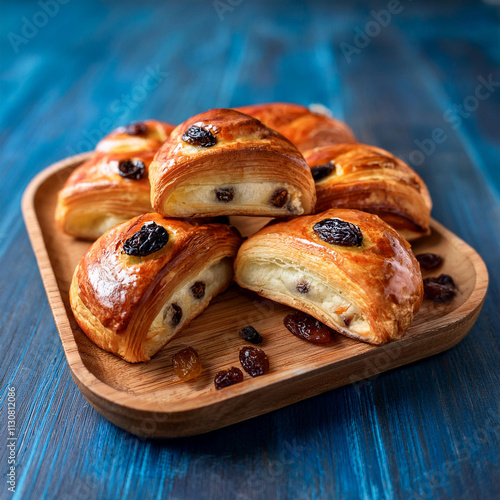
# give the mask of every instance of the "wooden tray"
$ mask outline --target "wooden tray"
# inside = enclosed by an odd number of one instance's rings
[[[425,300],[407,335],[401,340],[378,348],[337,335],[330,344],[322,346],[310,344],[295,337],[286,330],[281,321],[290,309],[234,286],[214,300],[208,308],[149,362],[132,365],[102,350],[89,341],[76,324],[69,305],[68,292],[73,270],[90,243],[75,240],[56,230],[53,218],[57,193],[72,170],[86,159],[87,155],[79,155],[54,164],[35,177],[26,190],[22,204],[24,217],[68,363],[75,382],[88,401],[106,418],[118,426],[138,435],[157,437],[174,437],[199,434],[251,418],[346,384],[360,382],[379,373],[446,350],[458,343],[468,332],[478,316],[487,291],[488,275],[484,262],[472,248],[437,222],[432,222],[433,234],[414,245],[415,252],[432,251],[446,257],[443,268],[432,274],[448,273],[455,279],[459,290],[457,298],[449,304],[436,304]],[[233,366],[239,366],[238,351],[246,343],[236,335],[240,328],[251,324],[266,338],[262,346],[270,359],[271,367],[269,374],[253,379],[246,374],[243,383],[218,391],[214,390],[213,379],[217,371]],[[179,381],[172,371],[171,356],[181,348],[189,345],[197,348],[205,368],[198,379],[188,383]],[[248,233],[248,223],[242,230]]]

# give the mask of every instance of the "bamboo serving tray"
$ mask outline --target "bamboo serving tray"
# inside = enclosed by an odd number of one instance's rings
[[[22,204],[24,218],[71,373],[79,389],[96,410],[114,424],[134,434],[152,437],[175,437],[200,434],[257,416],[346,384],[358,383],[381,372],[439,353],[455,345],[468,333],[480,312],[488,287],[488,275],[484,262],[472,248],[437,222],[432,221],[432,234],[413,245],[415,253],[430,251],[444,256],[443,268],[425,275],[451,274],[458,287],[457,296],[453,302],[441,305],[425,300],[404,339],[377,347],[336,335],[328,345],[314,345],[293,336],[283,325],[283,318],[291,309],[234,286],[215,299],[210,306],[148,363],[130,364],[94,345],[79,329],[69,305],[69,287],[74,268],[90,243],[75,240],[55,228],[54,215],[57,194],[69,175],[89,155],[78,155],[54,164],[35,177],[25,191]],[[212,381],[217,371],[239,365],[238,355],[240,348],[247,344],[236,332],[248,324],[253,326],[265,337],[262,346],[269,358],[271,369],[268,374],[253,379],[246,374],[242,383],[216,391]],[[190,382],[181,382],[173,372],[171,358],[177,351],[191,345],[199,352],[204,368],[200,378]],[[231,221],[246,235],[262,224],[261,219],[236,218]]]

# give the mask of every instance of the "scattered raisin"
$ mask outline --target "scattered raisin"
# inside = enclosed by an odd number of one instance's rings
[[[125,178],[138,180],[142,178],[144,174],[145,170],[145,164],[140,160],[132,160],[128,159],[119,162],[118,169],[120,175]]]
[[[202,281],[197,281],[191,286],[190,290],[193,296],[197,299],[201,299],[205,294],[205,283]]]
[[[124,132],[129,135],[145,135],[147,132],[147,127],[144,123],[140,122],[136,122],[128,125],[124,127]]]
[[[423,280],[424,286],[424,297],[435,302],[442,303],[449,302],[453,300],[456,294],[456,286],[453,280],[449,275],[442,274],[438,277],[431,277]]]
[[[278,208],[282,208],[286,203],[288,198],[288,191],[283,188],[279,188],[274,191],[274,192],[271,197],[270,203],[274,206]]]
[[[437,268],[441,266],[443,262],[443,258],[437,254],[431,253],[424,253],[415,256],[420,265],[421,269],[428,270],[432,270]]]
[[[199,126],[192,125],[185,131],[182,137],[182,140],[196,146],[206,147],[210,147],[214,146],[217,142],[216,138],[210,131],[203,128]]]
[[[328,218],[316,223],[313,228],[320,239],[328,243],[344,246],[362,246],[363,237],[359,227],[349,222],[338,219],[334,219]]]
[[[245,346],[240,350],[239,357],[240,362],[242,366],[247,373],[253,377],[257,377],[266,373],[269,371],[269,361],[267,356],[264,351],[258,348],[250,346]]]
[[[159,250],[165,246],[169,239],[169,234],[163,226],[157,225],[153,220],[145,223],[139,231],[134,234],[124,242],[123,249],[126,254],[136,256],[146,256]]]
[[[183,381],[193,380],[199,376],[202,370],[202,365],[197,351],[190,346],[179,351],[173,356],[172,361],[174,371],[179,378]]]
[[[263,340],[263,338],[252,326],[248,326],[244,328],[239,332],[239,336],[249,342],[250,342],[254,344],[261,344]]]
[[[222,188],[215,188],[214,191],[218,200],[225,203],[232,201],[234,197],[235,193],[234,188],[232,187],[226,187]]]
[[[286,316],[283,321],[286,328],[292,333],[298,337],[305,340],[316,343],[325,343],[331,341],[331,330],[325,325],[311,316],[303,312],[297,311]]]
[[[324,164],[315,166],[311,168],[311,171],[314,181],[317,182],[322,179],[328,176],[334,171],[336,167],[334,163],[333,162],[329,162]]]
[[[215,389],[219,390],[232,385],[243,381],[243,374],[240,368],[232,367],[228,370],[223,370],[219,372],[215,375],[214,381]]]
[[[302,294],[305,294],[309,292],[309,285],[307,281],[301,280],[303,281],[299,281],[296,286],[297,291]]]

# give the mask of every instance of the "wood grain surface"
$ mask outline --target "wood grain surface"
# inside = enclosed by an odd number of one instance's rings
[[[498,255],[500,224],[500,194],[499,145],[500,87],[494,86],[476,103],[473,98],[481,78],[500,82],[499,6],[476,1],[400,2],[401,9],[347,60],[342,43],[354,44],[355,37],[389,2],[249,2],[229,4],[221,19],[212,2],[92,1],[60,3],[58,12],[16,45],[10,33],[23,37],[22,29],[41,9],[38,2],[19,1],[3,2],[0,16],[2,67],[0,86],[0,205],[2,216],[0,247],[1,423],[6,421],[7,386],[16,387],[17,419],[17,494],[11,495],[2,482],[0,498],[101,499],[127,498],[306,499],[497,499],[500,488],[500,376]],[[88,404],[71,377],[21,214],[21,195],[34,175],[57,160],[91,149],[109,129],[133,120],[156,117],[176,124],[210,107],[235,106],[275,100],[324,104],[352,127],[359,140],[382,147],[411,162],[428,185],[434,201],[433,216],[479,252],[490,271],[491,282],[483,309],[473,329],[457,346],[441,354],[323,394],[257,418],[201,436],[172,441],[138,438],[112,425]],[[6,427],[2,423],[1,471],[7,473]],[[154,422],[147,421],[143,430],[152,429]]]
[[[130,364],[93,344],[78,327],[69,305],[69,290],[74,270],[83,253],[89,248],[90,243],[76,240],[62,233],[55,224],[57,196],[66,179],[88,155],[78,155],[54,164],[35,177],[23,196],[22,210],[69,366],[75,381],[88,401],[107,419],[134,434],[150,437],[175,437],[197,435],[254,417],[349,383],[359,383],[382,372],[446,350],[457,344],[470,330],[482,307],[488,286],[488,274],[483,261],[471,247],[433,220],[431,235],[416,242],[412,247],[415,254],[431,252],[445,257],[439,271],[424,271],[425,277],[443,273],[454,275],[458,293],[453,301],[445,304],[424,301],[407,334],[399,341],[377,347],[337,335],[326,345],[315,345],[296,338],[283,326],[283,318],[294,309],[262,298],[235,285],[217,297],[203,313],[193,321],[147,363]],[[239,365],[238,352],[246,343],[236,333],[247,325],[254,326],[264,337],[262,347],[270,359],[271,371],[264,376],[253,379],[247,376],[242,383],[220,391],[214,390],[213,379],[217,372]],[[204,367],[201,377],[191,383],[181,382],[172,370],[172,355],[188,346],[197,349]],[[243,234],[250,234],[269,218],[238,217],[232,221]],[[145,421],[155,422],[154,429],[143,430]]]

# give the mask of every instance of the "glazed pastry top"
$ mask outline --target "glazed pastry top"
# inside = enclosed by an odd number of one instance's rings
[[[126,328],[137,309],[143,306],[155,293],[155,288],[161,281],[179,273],[179,275],[196,265],[196,258],[206,251],[212,252],[226,246],[229,254],[234,253],[241,239],[231,227],[219,224],[195,225],[181,220],[165,219],[159,214],[145,214],[114,227],[97,240],[82,258],[76,272],[80,298],[89,310],[97,317],[104,327],[120,332]],[[162,248],[146,256],[128,255],[124,249],[125,242],[144,227],[152,222],[162,227],[168,232],[168,241]]]

